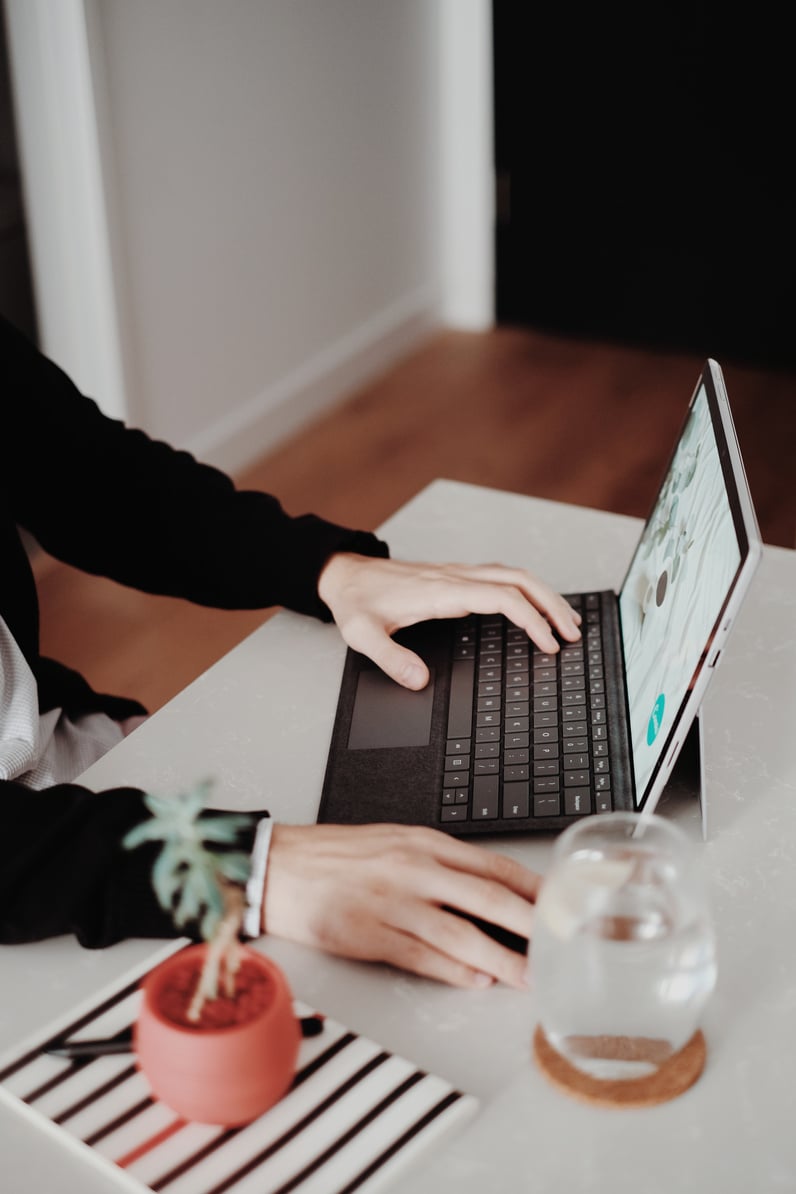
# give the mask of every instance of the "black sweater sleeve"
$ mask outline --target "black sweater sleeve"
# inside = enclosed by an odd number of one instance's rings
[[[0,943],[11,944],[74,933],[81,944],[91,948],[107,946],[127,937],[169,937],[198,934],[196,925],[177,930],[168,914],[158,904],[151,885],[151,869],[160,846],[149,842],[130,851],[122,848],[122,839],[133,826],[149,816],[140,791],[127,787],[94,793],[76,784],[55,785],[39,793],[11,781],[0,782],[4,813],[4,858],[0,874]],[[244,851],[252,848],[259,813],[249,815],[249,827],[238,844]]]
[[[143,591],[180,597],[217,608],[262,608],[278,605],[328,620],[329,612],[316,594],[317,578],[329,555],[344,550],[385,557],[389,549],[372,534],[342,527],[311,514],[289,517],[276,498],[263,492],[238,490],[226,474],[101,413],[95,403],[81,394],[68,377],[5,321],[0,326],[4,380],[2,395],[6,445],[0,487],[17,523],[27,529],[54,556],[88,572],[100,574]]]

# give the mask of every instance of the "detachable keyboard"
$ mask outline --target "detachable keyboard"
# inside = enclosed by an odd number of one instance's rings
[[[499,616],[471,616],[458,622],[455,630],[446,751],[439,816],[441,823],[577,816],[612,810],[609,738],[599,592],[568,598],[582,616],[582,641],[575,645],[563,641],[557,654],[540,652],[523,631]]]

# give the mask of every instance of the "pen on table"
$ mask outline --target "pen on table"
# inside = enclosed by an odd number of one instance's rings
[[[71,1060],[87,1059],[107,1055],[133,1052],[132,1028],[127,1028],[112,1038],[79,1040],[56,1044],[44,1050],[48,1055]],[[299,1018],[302,1034],[305,1038],[317,1035],[323,1030],[323,1016],[317,1014]]]
[[[74,1060],[113,1054],[128,1053],[133,1052],[132,1037],[132,1028],[127,1028],[112,1038],[78,1040],[56,1044],[44,1050],[48,1055]]]

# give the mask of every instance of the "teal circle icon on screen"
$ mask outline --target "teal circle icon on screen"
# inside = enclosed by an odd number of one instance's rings
[[[662,723],[665,704],[665,698],[664,694],[660,694],[657,699],[654,706],[648,723],[646,740],[648,745],[652,745],[659,732]]]

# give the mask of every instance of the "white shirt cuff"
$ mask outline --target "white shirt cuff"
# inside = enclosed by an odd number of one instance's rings
[[[247,905],[243,922],[243,933],[251,939],[263,935],[262,916],[265,882],[274,823],[273,818],[267,817],[260,820],[257,827],[251,858],[251,871],[246,886],[246,897]]]

